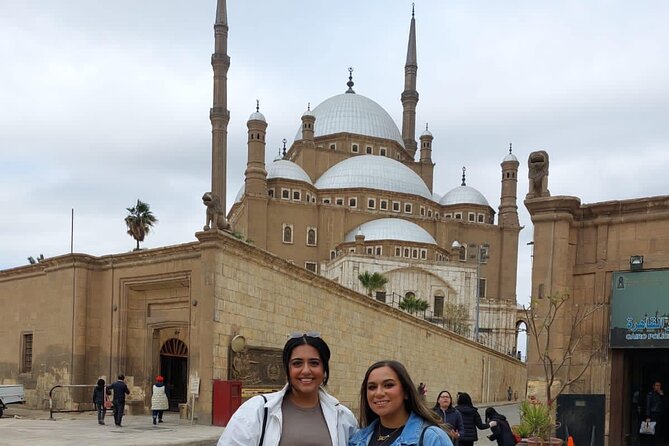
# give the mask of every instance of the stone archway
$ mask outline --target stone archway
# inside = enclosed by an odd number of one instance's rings
[[[169,401],[170,405],[169,410],[174,411],[178,411],[178,404],[187,402],[188,364],[188,348],[184,342],[176,338],[171,338],[163,343],[160,352],[160,374],[165,378],[165,382],[169,395]]]

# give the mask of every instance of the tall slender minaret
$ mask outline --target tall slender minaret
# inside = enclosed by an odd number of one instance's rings
[[[416,106],[419,99],[418,93],[416,90],[417,66],[415,20],[413,6],[412,12],[406,62],[405,67],[405,84],[401,99],[403,107],[403,113],[402,136],[406,149],[413,159],[417,149],[417,143],[415,139]]]
[[[519,163],[512,151],[512,145],[510,144],[508,153],[501,164],[502,169],[501,196],[498,221],[500,226],[505,227],[519,227],[519,222],[517,200],[517,178]]]
[[[219,196],[222,211],[226,213],[226,176],[227,154],[227,128],[229,120],[229,111],[227,107],[227,74],[230,64],[230,59],[227,53],[228,26],[227,19],[226,0],[217,0],[216,18],[214,26],[215,42],[215,49],[211,59],[214,74],[213,93],[213,105],[210,111],[210,118],[212,126],[212,157],[211,192]]]

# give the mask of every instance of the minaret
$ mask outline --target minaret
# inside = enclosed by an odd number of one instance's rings
[[[267,123],[263,114],[259,112],[259,103],[257,103],[256,111],[251,114],[247,122],[248,134],[248,139],[247,143],[248,151],[247,167],[245,173],[246,217],[247,238],[253,240],[255,245],[265,250],[267,237],[267,210],[268,202],[267,179],[267,172],[265,168],[265,145]]]
[[[509,147],[509,152],[506,156],[501,164],[502,169],[501,196],[499,211],[499,225],[503,227],[518,227],[519,223],[517,201],[517,178],[519,163],[512,151],[512,145],[510,142]]]
[[[428,124],[426,123],[425,131],[421,134],[420,139],[421,143],[420,152],[420,163],[432,163],[432,159],[431,157],[433,136],[428,128]]]
[[[412,6],[412,16],[411,20],[409,38],[405,68],[405,84],[401,99],[403,107],[403,113],[402,136],[406,150],[413,159],[417,149],[417,144],[415,138],[416,107],[419,97],[416,87],[417,67],[416,44],[415,22],[414,11]]]
[[[227,19],[226,0],[217,0],[216,18],[214,26],[215,42],[215,49],[211,59],[214,74],[213,105],[210,111],[210,119],[212,126],[212,157],[211,192],[217,195],[220,200],[221,209],[226,213],[226,176],[227,154],[227,128],[229,120],[229,111],[227,107],[227,74],[230,64],[230,59],[227,53],[228,26]]]

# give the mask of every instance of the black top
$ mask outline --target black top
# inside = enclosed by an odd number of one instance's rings
[[[508,423],[506,419],[502,414],[498,416],[494,416],[490,421],[495,421],[496,425],[491,427],[492,434],[488,438],[492,441],[497,441],[497,446],[513,446],[516,444],[514,436]]]
[[[108,391],[110,388],[113,392],[113,400],[112,400],[115,405],[125,405],[125,395],[130,393],[130,392],[127,386],[123,381],[118,380],[113,383],[107,387]]]
[[[488,429],[489,425],[483,422],[479,413],[476,407],[465,405],[459,405],[454,408],[462,415],[464,435],[460,436],[459,440],[470,441],[478,441],[477,429]]]

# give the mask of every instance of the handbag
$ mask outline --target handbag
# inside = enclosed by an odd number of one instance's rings
[[[640,428],[639,433],[645,435],[655,435],[655,430],[656,422],[654,421],[646,422],[648,421],[642,421],[641,424]]]
[[[113,405],[111,400],[109,398],[105,398],[104,403],[103,401],[104,408],[108,410],[112,408]]]

